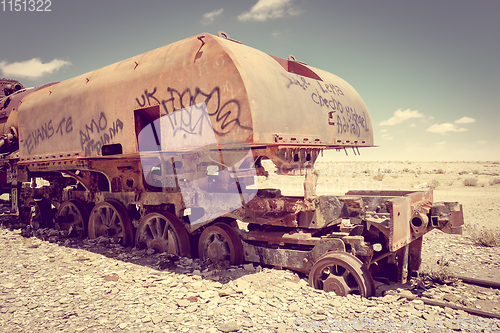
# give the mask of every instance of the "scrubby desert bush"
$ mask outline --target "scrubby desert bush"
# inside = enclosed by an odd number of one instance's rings
[[[475,178],[467,178],[463,180],[464,187],[465,186],[469,186],[474,187],[478,185],[478,180]]]
[[[438,174],[445,174],[445,171],[442,169],[438,169],[438,171],[437,169],[435,173]]]
[[[473,170],[473,174],[478,175],[480,173],[479,170],[475,169],[477,170]]]
[[[376,174],[373,178],[373,179],[378,181],[382,181],[385,175],[386,174],[380,173],[378,174]]]
[[[436,189],[440,184],[438,180],[434,179],[432,180],[428,183],[428,187],[432,189]]]
[[[422,285],[431,285],[435,283],[440,284],[455,284],[459,282],[458,278],[451,275],[449,268],[449,261],[444,258],[446,257],[442,256],[428,268],[423,270],[419,275],[416,282]]]
[[[500,178],[494,178],[490,180],[489,183],[491,185],[493,185],[500,184]]]
[[[485,228],[480,228],[475,225],[467,224],[465,228],[466,232],[475,244],[480,246],[491,247],[500,246],[500,231],[497,231]]]

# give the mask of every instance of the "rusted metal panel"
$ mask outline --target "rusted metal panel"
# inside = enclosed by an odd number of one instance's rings
[[[411,238],[411,232],[409,223],[411,216],[411,207],[408,202],[408,199],[404,197],[400,197],[389,200],[390,207],[391,221],[389,243],[389,251],[395,251],[399,249],[408,244]]]
[[[269,265],[291,268],[298,271],[305,272],[309,272],[315,261],[317,261],[323,255],[328,252],[333,251],[341,252],[345,251],[344,243],[339,239],[318,239],[314,248],[308,251],[264,247],[252,245],[245,242],[243,244],[243,249],[246,261],[260,262]]]
[[[19,148],[19,137],[18,114],[18,110],[24,98],[28,95],[44,87],[52,85],[50,84],[37,88],[24,89],[24,87],[15,80],[0,80],[0,89],[2,93],[0,96],[0,153],[5,154],[16,152]],[[5,90],[6,95],[2,96]],[[2,85],[2,81],[7,84]]]
[[[431,190],[427,191],[349,191],[346,196],[340,199],[346,203],[347,209],[350,214],[351,218],[354,217],[360,221],[365,221],[368,225],[373,225],[387,236],[389,240],[389,251],[393,252],[405,246],[432,229],[433,226],[429,224],[428,215],[431,210],[433,196]],[[457,207],[457,221],[460,209]],[[441,224],[441,229],[445,226]]]
[[[462,234],[462,227],[464,223],[463,214],[463,209],[462,205],[456,202],[438,202],[433,204],[430,212],[431,218],[430,225],[431,223],[432,227],[440,228],[443,232],[453,234]]]
[[[307,272],[311,269],[313,262],[311,259],[311,253],[307,251],[284,249],[275,249],[252,245],[244,242],[243,247],[245,259],[251,262],[258,262],[270,265],[291,268],[298,271]]]
[[[237,61],[238,69],[246,79],[245,82],[248,95],[253,102],[252,106],[254,141],[258,142],[292,144],[318,141],[322,144],[344,146],[373,146],[373,130],[366,106],[351,85],[333,74],[296,62],[287,62],[288,68],[284,68],[283,61],[276,61],[268,55],[260,51],[250,54],[243,45],[227,42],[222,45]],[[305,68],[301,76],[290,72],[290,65]],[[306,74],[309,70],[311,74]]]
[[[281,196],[277,198],[268,198],[256,196],[246,205],[247,216],[244,221],[254,221],[257,223],[296,227],[300,226],[296,215],[300,212],[311,211],[315,209],[314,203],[299,197],[289,197]]]
[[[336,196],[315,196],[308,199],[301,197],[293,197],[277,195],[273,194],[271,198],[266,197],[266,192],[260,191],[246,206],[246,214],[245,221],[253,221],[257,223],[273,225],[316,229],[320,229],[332,224],[337,224],[342,212],[344,205]]]
[[[408,268],[410,272],[419,270],[421,263],[421,254],[423,239],[423,237],[420,237],[413,241],[409,244],[408,263]]]
[[[124,154],[137,152],[137,140],[135,135],[134,110],[159,105],[160,115],[168,115],[179,120],[173,123],[171,134],[179,133],[179,137],[197,135],[202,130],[213,130],[221,140],[245,142],[252,140],[252,120],[248,97],[245,91],[245,85],[230,56],[225,52],[220,43],[222,39],[207,34],[204,45],[195,37],[166,46],[60,83],[50,89],[43,89],[25,100],[20,111],[23,115],[20,126],[24,126],[23,135],[24,144],[21,148],[21,157],[44,155],[59,152],[77,152],[82,156],[99,156],[103,145],[121,143]],[[205,103],[207,112],[189,120],[189,111],[175,112],[200,103]],[[28,134],[51,127],[46,135],[37,137]],[[33,114],[37,114],[36,121],[27,121]]]
[[[260,229],[252,230],[245,234],[244,237],[245,240],[266,242],[270,244],[276,244],[280,245],[289,244],[312,245],[314,246],[320,239],[319,237],[312,237],[313,230],[291,230],[293,231],[283,229],[277,230],[271,226],[267,226]]]
[[[370,118],[363,102],[351,86],[337,76],[306,66],[309,70],[318,74],[322,81],[288,72],[271,56],[250,47],[204,33],[143,54],[40,90],[24,98],[20,111],[21,141],[21,158],[52,155],[56,153],[77,153],[81,156],[99,156],[104,145],[121,143],[124,154],[137,152],[137,144],[134,111],[158,106],[159,113],[155,118],[164,117],[165,127],[171,130],[162,132],[164,142],[175,140],[178,144],[161,148],[169,151],[190,147],[191,138],[207,130],[212,132],[218,144],[245,142],[253,145],[336,146],[373,146],[373,136]],[[193,107],[197,105],[205,105],[205,111]]]

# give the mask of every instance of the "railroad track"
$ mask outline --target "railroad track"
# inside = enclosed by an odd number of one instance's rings
[[[438,301],[423,297],[406,295],[399,295],[410,300],[421,300],[425,304],[433,306],[447,307],[456,310],[461,310],[470,314],[473,315],[485,318],[493,318],[500,319],[500,313],[487,312],[477,309],[465,307],[441,301]],[[463,283],[468,284],[491,288],[500,289],[500,283],[492,281],[484,280],[462,276],[450,276],[450,278],[455,278],[462,281]]]

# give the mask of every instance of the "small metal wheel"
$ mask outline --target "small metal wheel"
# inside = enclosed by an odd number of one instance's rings
[[[133,241],[133,231],[131,222],[127,212],[121,203],[115,200],[108,200],[98,204],[93,208],[89,218],[88,232],[89,238],[96,238],[100,236],[108,237],[115,239],[119,243],[126,247],[132,245]]]
[[[87,233],[87,226],[89,218],[89,214],[82,201],[75,199],[74,200],[66,201],[61,204],[58,209],[55,218],[55,225],[56,229],[61,230],[67,230],[69,235],[74,234],[81,238],[86,237]]]
[[[50,227],[52,226],[53,222],[54,213],[53,213],[51,201],[45,198],[39,199],[35,199],[31,198],[26,202],[25,206],[27,210],[27,219],[31,227],[34,229]]]
[[[198,249],[199,255],[202,260],[209,259],[214,262],[217,261],[226,260],[230,261],[231,265],[240,265],[243,261],[244,258],[243,253],[243,246],[240,238],[230,226],[224,223],[217,223],[206,228],[201,235],[198,244]]]
[[[153,249],[160,253],[166,252],[184,257],[190,257],[190,244],[189,237],[181,221],[174,215],[168,212],[158,213],[154,213],[150,213],[141,218],[136,234],[136,247],[140,249],[144,248]]]
[[[368,297],[372,295],[374,291],[374,283],[370,273],[364,264],[357,258],[350,254],[343,252],[328,252],[321,257],[313,266],[309,274],[309,285],[317,289],[321,289],[328,292],[332,291],[341,296],[345,296],[351,294],[357,294],[363,297]]]

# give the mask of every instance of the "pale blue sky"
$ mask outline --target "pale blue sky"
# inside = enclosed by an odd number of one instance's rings
[[[64,80],[203,32],[215,34],[222,29],[234,39],[265,52],[285,58],[290,54],[310,65],[338,75],[354,86],[366,103],[374,125],[376,148],[361,149],[361,157],[348,156],[353,160],[500,160],[499,110],[500,82],[500,1],[425,0],[413,1],[385,0],[372,1],[348,0],[258,0],[238,1],[233,0],[177,1],[147,0],[51,0],[51,12],[11,12],[8,7],[0,12],[2,31],[0,54],[0,76],[17,79],[27,86],[37,86],[45,83]],[[30,68],[32,74],[37,69],[46,74],[36,78],[23,76],[23,69]],[[331,155],[344,160],[344,152]]]

